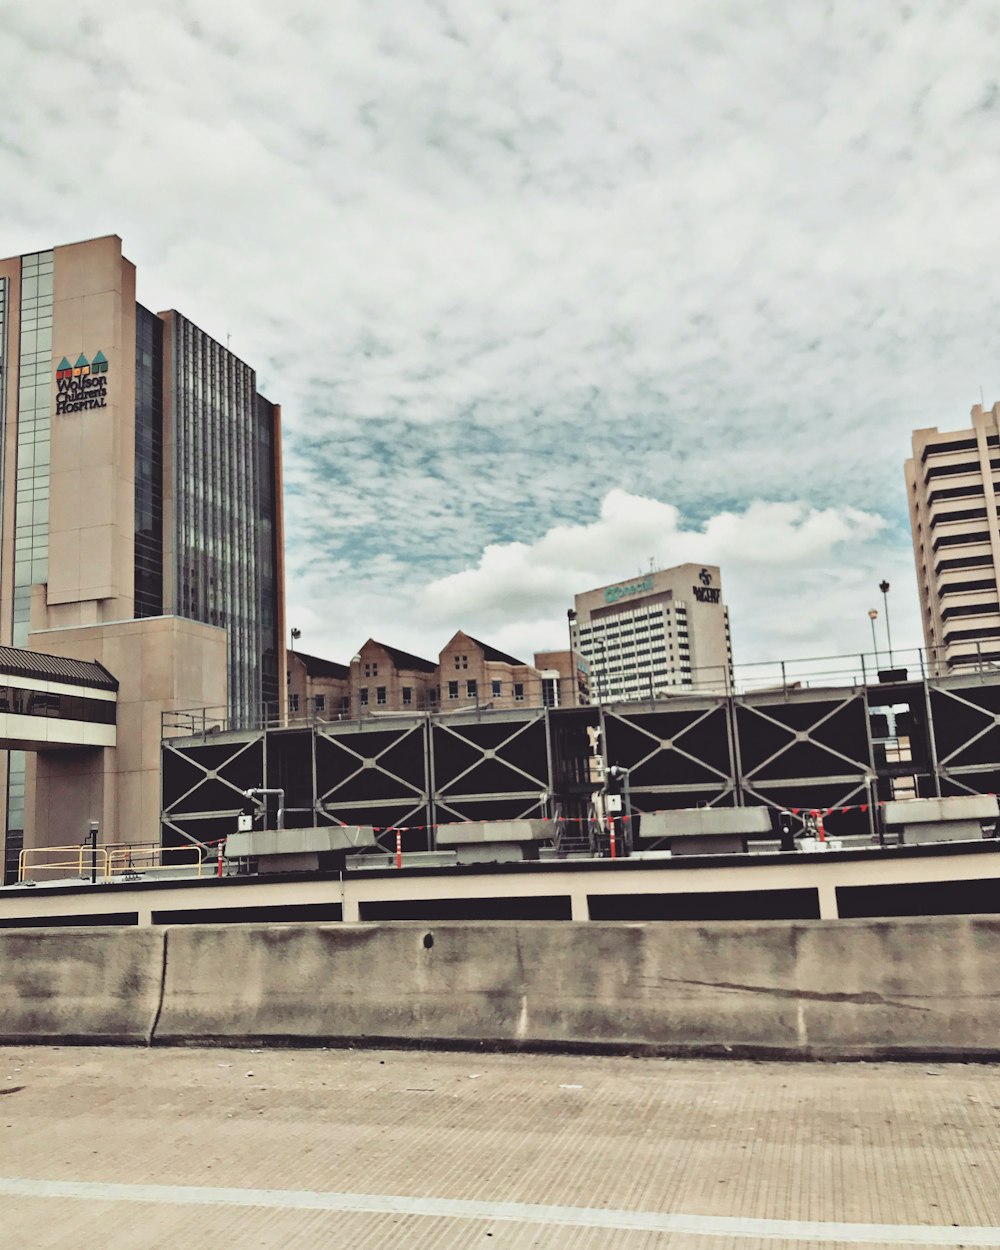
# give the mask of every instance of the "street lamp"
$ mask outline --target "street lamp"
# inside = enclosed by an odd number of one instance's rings
[[[291,645],[290,650],[294,651],[294,647],[295,641],[301,637],[301,629],[293,627],[290,632],[291,636]]]
[[[875,622],[878,616],[877,609],[870,609],[868,615],[870,620],[876,669],[878,668],[878,660],[877,643],[875,629]]]
[[[879,583],[879,588],[883,595],[885,612],[885,622],[889,655],[889,663],[891,669],[894,665],[888,608],[887,595],[890,588],[890,583],[884,579]]]

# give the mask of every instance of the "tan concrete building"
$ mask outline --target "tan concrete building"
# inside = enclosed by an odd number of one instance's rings
[[[572,644],[587,665],[592,699],[600,702],[655,698],[675,690],[728,691],[732,683],[732,655],[728,611],[722,599],[720,569],[714,565],[685,564],[666,570],[655,571],[579,594],[569,615]]]
[[[102,840],[159,841],[159,715],[173,708],[222,705],[243,722],[280,708],[284,687],[280,440],[280,410],[257,393],[255,371],[177,312],[153,313],[136,301],[136,267],[122,255],[121,239],[111,236],[0,260],[0,407],[3,417],[0,559],[0,644],[103,663],[119,682],[116,747],[0,753],[3,829],[8,876],[21,845],[79,840],[90,820],[100,820]]]
[[[904,463],[924,638],[932,671],[943,674],[958,667],[1000,661],[1000,603],[997,596],[1000,573],[1000,530],[998,526],[997,491],[1000,484],[1000,403],[989,410],[973,406],[971,428],[941,432],[935,427],[915,430],[912,436],[913,456]]]

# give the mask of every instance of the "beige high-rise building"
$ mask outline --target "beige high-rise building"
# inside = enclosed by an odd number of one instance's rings
[[[904,464],[924,636],[932,673],[946,673],[959,667],[1000,660],[1000,604],[997,597],[1000,572],[1000,529],[998,525],[997,490],[1000,485],[1000,403],[989,410],[973,406],[971,428],[941,432],[936,427],[914,430],[912,437],[913,456]]]
[[[728,611],[722,599],[720,569],[714,565],[684,564],[673,568],[650,572],[627,581],[587,591],[575,597],[575,609],[570,612],[572,646],[585,660],[589,673],[591,699],[600,702],[654,698],[685,689],[725,692],[732,688],[732,657]]]
[[[50,656],[39,673],[58,672],[58,659],[100,663],[117,685],[115,740],[71,745],[49,737],[44,749],[0,751],[0,822],[9,877],[22,847],[78,842],[91,820],[99,823],[102,842],[159,840],[161,712],[223,704],[241,724],[279,713],[284,689],[280,409],[258,393],[255,370],[176,311],[154,313],[137,302],[136,268],[122,253],[121,239],[110,236],[0,260],[0,502],[0,645]],[[32,717],[58,719],[71,707],[35,674],[35,688],[18,686],[17,705]]]

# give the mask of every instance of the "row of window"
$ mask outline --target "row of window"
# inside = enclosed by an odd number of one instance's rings
[[[970,462],[964,462],[956,464],[949,464],[933,465],[926,470],[924,476],[925,483],[929,484],[932,480],[966,474],[975,474],[981,471],[981,463],[977,460]],[[1000,469],[1000,459],[991,458],[989,464],[992,469]]]
[[[10,714],[78,721],[100,724],[114,724],[116,720],[116,704],[112,701],[89,698],[83,695],[45,692],[9,686],[0,686],[0,712]]]
[[[543,679],[543,702],[547,697],[552,701],[547,705],[555,705],[558,696],[556,692],[557,679]],[[374,687],[374,705],[385,707],[388,703],[388,688],[384,686]],[[368,687],[360,687],[357,692],[360,707],[372,706],[372,690]],[[455,701],[461,697],[461,682],[450,680],[447,684],[447,698]],[[479,698],[478,681],[469,679],[465,683],[465,697],[472,699]],[[523,682],[512,682],[511,693],[514,701],[523,701],[525,697],[525,686]],[[326,695],[318,694],[311,699],[317,715],[327,711]],[[410,706],[414,704],[413,687],[403,686],[401,690],[401,701],[404,706]],[[490,682],[491,698],[503,698],[503,684],[499,679]],[[298,693],[289,693],[289,710],[293,713],[300,712],[300,697]],[[431,688],[425,692],[429,703],[438,702],[438,688]],[[339,711],[349,712],[350,698],[346,696],[340,700]]]
[[[921,462],[925,464],[929,456],[947,454],[962,451],[976,450],[978,445],[977,438],[953,440],[946,442],[930,443],[925,447],[921,457]],[[995,447],[1000,446],[1000,436],[991,434],[986,437],[986,442],[989,447]]]

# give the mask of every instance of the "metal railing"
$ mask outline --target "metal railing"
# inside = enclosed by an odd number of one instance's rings
[[[103,847],[95,847],[86,842],[79,844],[26,848],[19,851],[17,883],[33,880],[41,873],[54,873],[107,882],[147,874],[192,869],[197,877],[203,877],[204,861],[201,846],[162,846],[154,844],[119,844]]]
[[[612,684],[606,675],[592,671],[589,694],[591,705],[669,700],[693,694],[736,696],[775,692],[787,695],[795,690],[821,687],[854,688],[957,676],[1000,674],[1000,659],[976,640],[962,653],[954,648],[896,648],[873,651],[697,667],[664,675],[644,675],[637,685],[633,682],[624,694],[621,682]],[[369,729],[391,719],[436,718],[473,711],[489,712],[488,703],[464,703],[454,707],[433,706],[392,709],[365,708],[354,712],[302,713],[232,717],[226,707],[189,708],[162,712],[161,737],[208,737],[222,733],[354,723]],[[517,708],[536,711],[545,705],[526,701]],[[617,658],[609,651],[604,662]]]
[[[160,846],[153,843],[135,846],[124,845],[107,848],[105,880],[111,881],[116,878],[166,872],[189,868],[196,869],[195,875],[199,878],[203,876],[204,862],[201,848],[193,845],[183,846]],[[170,862],[166,857],[177,856],[178,860]],[[193,857],[185,860],[181,856]]]
[[[60,871],[65,875],[107,877],[107,853],[104,848],[91,846],[89,842],[81,844],[28,848],[20,850],[18,860],[18,882],[22,883],[28,879],[29,869],[32,873]],[[64,856],[56,860],[45,859],[40,862],[34,862],[37,857],[49,856],[54,854]]]

